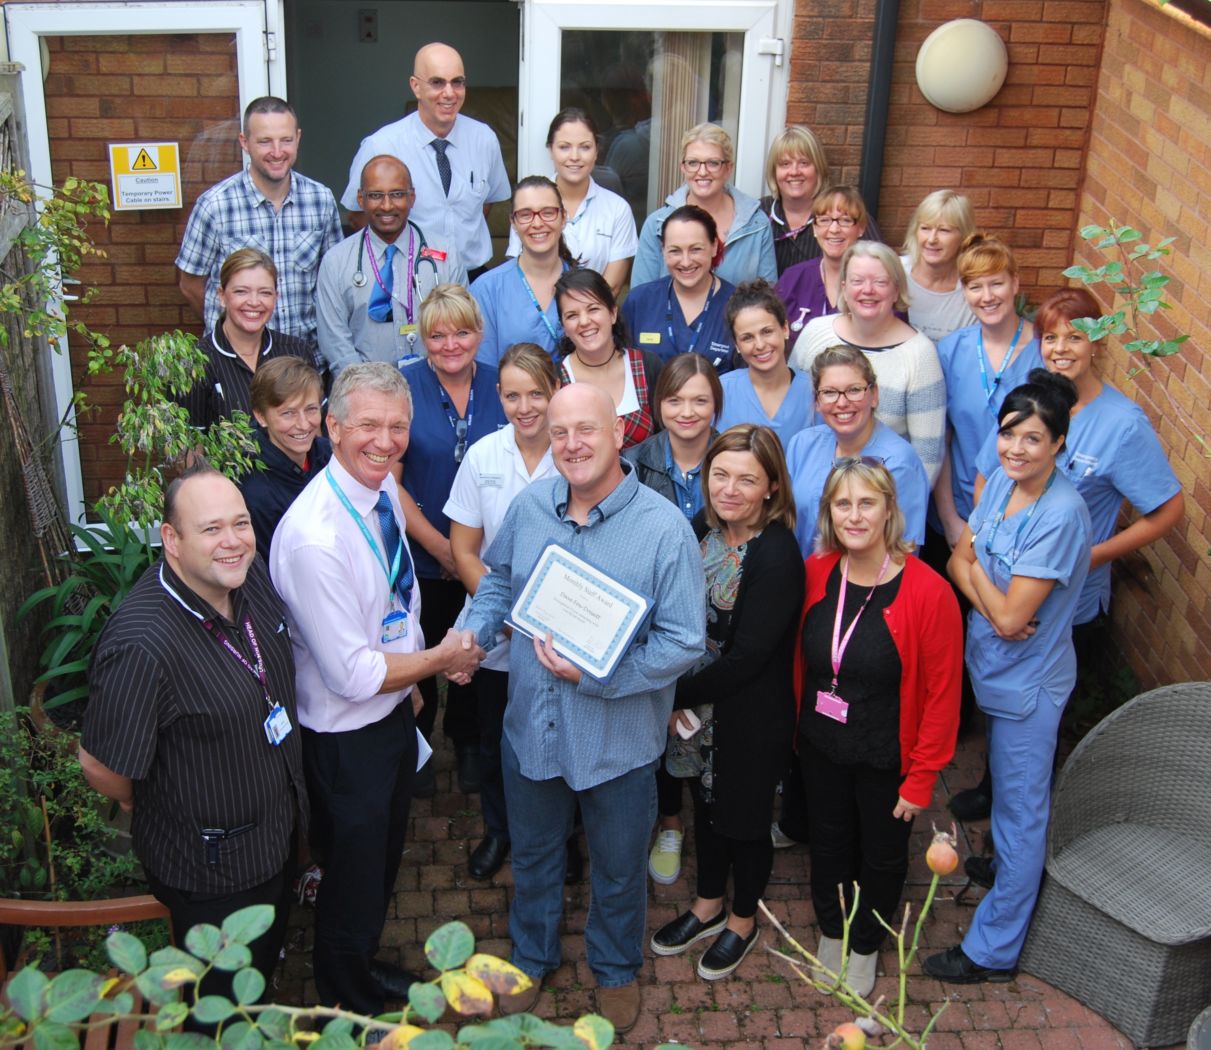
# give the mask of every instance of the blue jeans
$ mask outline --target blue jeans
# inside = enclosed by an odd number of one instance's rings
[[[579,793],[559,777],[539,782],[522,775],[518,759],[506,736],[502,741],[502,763],[511,842],[514,891],[509,920],[513,964],[535,979],[556,970],[561,962],[560,933],[563,908],[567,840],[572,833],[575,810],[579,801],[590,856],[591,902],[585,930],[587,960],[600,987],[618,987],[633,983],[643,962],[647,900],[646,871],[651,828],[656,818],[655,761]]]

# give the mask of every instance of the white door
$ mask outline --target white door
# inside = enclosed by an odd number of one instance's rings
[[[739,0],[707,3],[700,0],[522,0],[522,43],[519,116],[518,176],[551,171],[545,143],[549,121],[565,105],[580,105],[596,118],[604,143],[597,163],[615,174],[639,219],[658,206],[682,180],[678,169],[681,133],[708,119],[722,125],[734,139],[737,160],[734,181],[741,190],[755,196],[762,194],[766,144],[784,122],[789,51],[785,29],[793,8],[789,0]]]
[[[285,95],[285,63],[281,51],[281,0],[217,0],[213,2],[55,3],[4,4],[3,10],[10,60],[24,65],[21,81],[26,115],[32,181],[45,187],[52,183],[51,158],[43,80],[42,37],[154,34],[184,34],[217,33],[235,35],[240,109],[253,99],[268,94]],[[60,458],[67,499],[69,520],[83,523],[85,510],[80,454],[74,431],[73,387],[69,355],[67,351],[52,355],[53,393],[57,418],[68,420],[60,441]]]

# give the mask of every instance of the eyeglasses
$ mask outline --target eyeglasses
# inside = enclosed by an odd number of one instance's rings
[[[848,215],[841,216],[815,216],[815,224],[822,229],[827,229],[834,225],[841,229],[850,229],[856,225],[856,220]]]
[[[856,402],[864,398],[871,384],[855,385],[842,390],[831,388],[824,388],[817,391],[817,399],[824,404],[834,404],[843,396],[850,402]]]
[[[372,203],[381,203],[384,199],[388,199],[393,203],[399,203],[415,195],[415,191],[411,189],[407,190],[379,191],[363,191],[362,196],[368,201]]]
[[[713,158],[704,160],[698,159],[685,159],[681,162],[684,169],[691,173],[697,173],[700,169],[705,168],[708,172],[713,174],[718,172],[727,162],[722,159]]]
[[[454,431],[456,439],[456,443],[454,451],[454,460],[456,464],[461,463],[466,452],[468,441],[468,423],[466,419],[458,419],[455,424]]]
[[[862,455],[862,456],[845,457],[834,461],[833,470],[853,467],[859,465],[870,467],[881,467],[885,466],[885,461],[882,457]]]
[[[555,206],[549,206],[538,209],[532,209],[526,208],[513,211],[511,217],[514,222],[521,226],[530,225],[537,216],[544,222],[551,223],[557,220],[563,213],[563,209]]]
[[[465,77],[457,77],[449,79],[434,77],[426,80],[425,83],[432,89],[436,91],[443,91],[448,87],[456,91],[466,90],[467,82]]]
[[[869,287],[880,292],[887,290],[891,286],[891,282],[885,278],[848,277],[845,283],[848,287],[856,289],[861,289]]]

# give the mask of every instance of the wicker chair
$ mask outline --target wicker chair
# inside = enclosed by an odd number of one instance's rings
[[[1074,750],[1055,785],[1043,888],[1020,963],[1024,970],[1061,989],[1104,1016],[1140,1046],[1177,1043],[1206,1002],[1211,984],[1211,682],[1167,686],[1138,696],[1105,718]]]

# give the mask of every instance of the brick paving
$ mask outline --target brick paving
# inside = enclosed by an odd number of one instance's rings
[[[700,1049],[729,1047],[759,1050],[815,1050],[834,1027],[852,1015],[798,980],[781,961],[757,947],[731,978],[716,982],[698,980],[694,970],[702,943],[681,957],[647,958],[640,976],[645,1008],[638,1025],[618,1043],[649,1047],[670,1041]],[[425,967],[422,942],[439,924],[457,918],[467,923],[477,937],[477,949],[508,958],[507,907],[512,878],[508,863],[490,883],[480,883],[468,877],[465,860],[482,833],[477,797],[458,794],[452,749],[443,742],[435,752],[439,790],[435,799],[414,802],[412,822],[393,907],[386,924],[381,955],[419,972]],[[907,980],[908,1012],[916,1033],[944,1000],[948,1005],[928,1043],[929,1050],[1130,1050],[1132,1043],[1096,1013],[1032,976],[1022,975],[1007,984],[948,986],[921,975],[918,961]],[[582,935],[588,907],[588,878],[565,891],[564,965],[547,979],[535,1012],[545,1019],[566,1023],[593,1009],[594,980],[586,962]],[[805,946],[814,947],[816,936],[809,890],[807,849],[801,846],[778,851],[766,900],[774,914]],[[310,976],[310,909],[295,908],[286,963],[279,975],[274,997],[283,1002],[315,1002],[314,983]],[[974,908],[953,898],[966,881],[957,874],[945,880],[922,935],[922,955],[959,941]],[[649,883],[649,932],[682,912],[693,893],[693,849],[688,837],[683,876],[668,888]],[[978,780],[982,767],[983,736],[978,730],[967,733],[936,794],[940,800]],[[923,859],[933,821],[949,824],[942,806],[917,819],[906,898],[917,909],[930,881]],[[960,828],[960,854],[982,852],[987,821]],[[895,995],[895,951],[884,948],[876,994]],[[766,925],[760,945],[776,946],[777,933]]]

